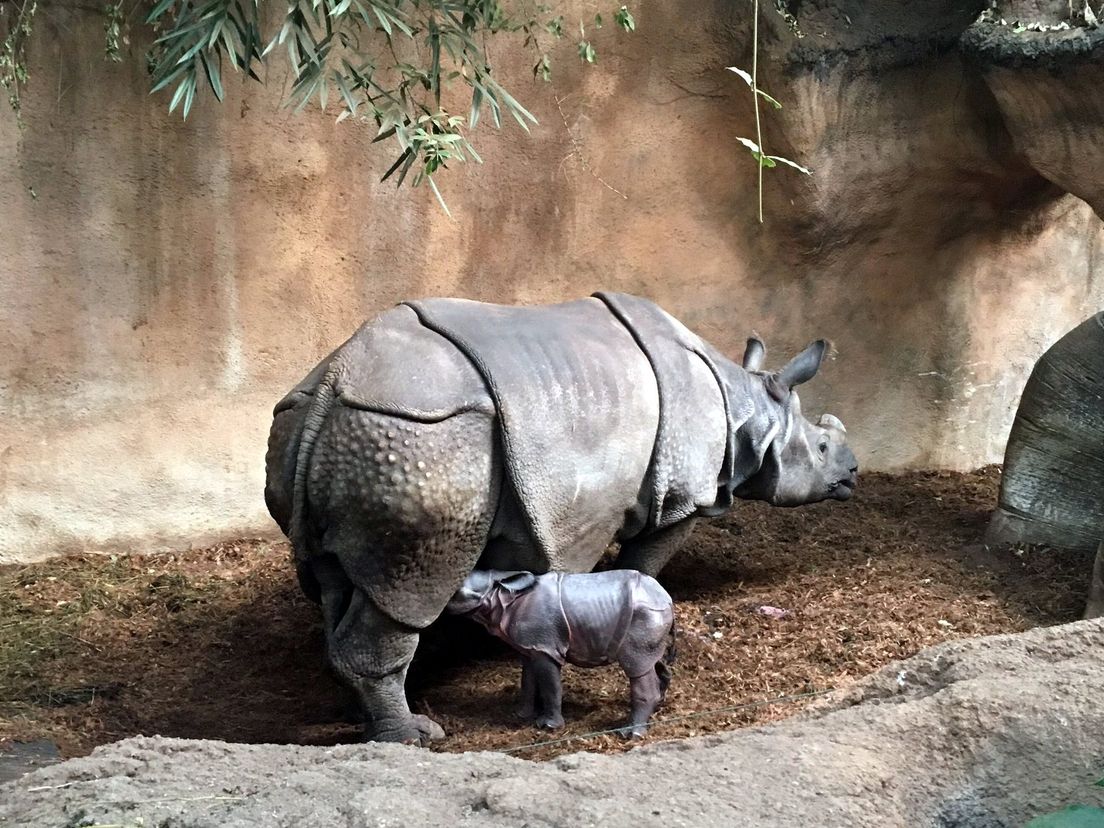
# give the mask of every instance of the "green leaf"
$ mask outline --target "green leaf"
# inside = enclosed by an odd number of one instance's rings
[[[201,53],[200,58],[205,70],[210,86],[216,97],[220,102],[224,100],[224,91],[220,76],[219,68],[210,61],[205,53]]]
[[[588,41],[584,40],[579,42],[578,47],[578,52],[580,59],[587,63],[592,64],[596,63],[596,54],[592,44]]]
[[[172,113],[185,97],[187,90],[189,77],[185,77],[178,86],[170,102],[169,111]]]
[[[429,176],[428,181],[439,203],[449,218],[453,217],[447,206],[433,178]]]
[[[186,120],[190,112],[194,100],[196,89],[196,80],[195,75],[191,75],[188,81],[188,86],[183,105],[182,114],[184,119]]]
[[[758,95],[762,96],[764,99],[776,109],[782,109],[782,104],[775,99],[771,96],[761,89],[757,89],[756,91]]]
[[[787,165],[806,175],[811,175],[811,171],[809,169],[781,156],[765,156],[769,160]],[[775,166],[775,164],[773,163],[768,166]]]
[[[373,5],[372,10],[384,31],[389,37],[392,33],[391,24],[386,15],[381,12],[379,8]]]
[[[473,85],[472,100],[468,121],[470,129],[474,129],[479,119],[483,95],[483,90],[481,86]]]
[[[533,71],[535,77],[539,77],[546,82],[551,82],[551,67],[549,59],[547,55],[543,54],[539,62],[534,66]]]
[[[776,109],[781,109],[782,105],[775,99],[763,90],[761,88],[757,88],[754,80],[750,74],[736,66],[726,67],[726,68],[740,77],[749,87],[753,89]]]
[[[146,23],[151,24],[157,21],[169,8],[173,6],[176,0],[159,0],[146,17]]]
[[[602,28],[603,24],[603,20],[602,15],[599,13],[595,15],[595,24],[596,28]]]
[[[624,31],[631,32],[635,30],[636,24],[635,19],[627,7],[623,5],[615,14],[615,21]]]
[[[412,152],[408,149],[403,152],[383,175],[380,180],[382,182],[386,181],[392,174],[398,170],[401,165],[412,157]]]
[[[760,151],[758,144],[750,139],[742,137],[738,137],[735,139],[746,147],[754,154],[758,154]]]
[[[155,83],[151,90],[151,94],[156,93],[170,84],[184,73],[194,70],[194,66],[183,65],[176,66],[164,77]]]
[[[528,126],[523,122],[523,117],[534,124],[538,124],[537,118],[533,115],[515,99],[500,85],[494,83],[495,90],[500,96],[522,128],[528,131]]]
[[[354,98],[345,78],[341,73],[335,70],[333,73],[333,79],[335,84],[338,88],[346,106],[346,111],[339,117],[339,121],[351,115],[355,115],[358,106],[358,102]]]

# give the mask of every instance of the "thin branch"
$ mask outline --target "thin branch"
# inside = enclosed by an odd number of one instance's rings
[[[628,200],[626,195],[611,185],[595,172],[588,162],[576,137],[571,129],[561,103],[563,99],[557,97],[553,88],[553,97],[573,148],[573,153],[579,160],[584,170],[603,186],[623,199]]]
[[[766,153],[762,140],[759,99],[760,98],[757,81],[758,38],[759,0],[753,0],[754,9],[753,14],[753,59],[752,80],[753,102],[755,110],[756,132],[756,141],[759,151],[759,155],[757,159],[758,171],[758,223],[763,224],[763,175],[764,157]]]

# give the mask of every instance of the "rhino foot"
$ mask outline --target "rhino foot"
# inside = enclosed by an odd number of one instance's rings
[[[562,714],[555,714],[551,715],[542,715],[536,718],[535,723],[537,727],[544,729],[554,730],[562,728],[565,723]]]
[[[517,720],[524,722],[532,722],[536,717],[536,712],[533,706],[520,705],[514,711],[514,715]]]
[[[446,735],[441,725],[424,715],[418,714],[412,714],[412,719],[414,727],[418,730],[419,736],[418,740],[420,745],[424,745],[430,742],[435,741],[443,740]]]
[[[375,726],[370,726],[365,730],[364,741],[369,742],[397,742],[422,746],[445,738],[445,732],[439,724],[426,716],[418,714],[412,714],[403,724],[397,724],[393,722],[382,722]]]

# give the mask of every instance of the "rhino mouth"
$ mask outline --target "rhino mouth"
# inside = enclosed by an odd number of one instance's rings
[[[848,500],[852,495],[857,483],[857,478],[853,475],[848,478],[835,481],[829,487],[829,492],[830,496],[838,500]]]

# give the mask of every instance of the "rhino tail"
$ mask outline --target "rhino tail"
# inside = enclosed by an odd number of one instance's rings
[[[335,385],[340,363],[334,359],[316,389],[314,398],[303,422],[296,459],[292,487],[292,506],[288,535],[292,548],[301,585],[308,595],[317,600],[318,584],[312,576],[306,563],[309,553],[307,544],[306,515],[307,508],[306,499],[307,476],[314,446],[321,429],[334,405],[336,398]]]
[[[675,621],[672,620],[668,636],[668,643],[665,652],[661,659],[656,665],[656,672],[659,679],[661,693],[665,694],[670,684],[672,672],[670,668],[674,665],[677,656],[676,647],[676,628]]]

